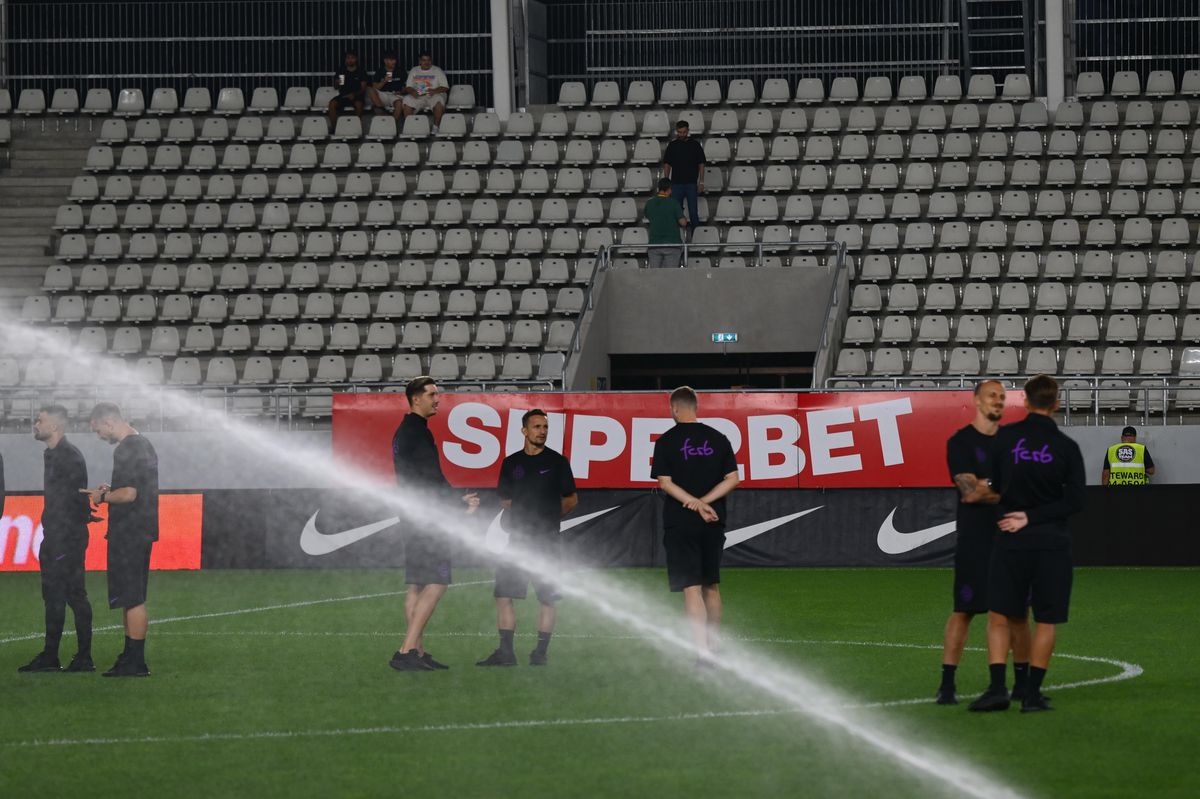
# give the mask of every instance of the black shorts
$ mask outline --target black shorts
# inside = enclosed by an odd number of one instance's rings
[[[991,561],[988,593],[990,610],[1011,617],[1024,617],[1031,604],[1035,621],[1042,623],[1057,624],[1067,623],[1073,575],[1071,553],[1068,548],[1046,549],[1012,549],[997,547]]]
[[[677,592],[687,587],[699,585],[714,585],[720,583],[720,564],[725,542],[724,529],[689,529],[667,528],[664,532],[664,543],[670,591]]]
[[[48,602],[58,600],[87,598],[85,573],[86,535],[82,542],[77,541],[55,544],[48,540],[43,541],[39,555],[43,599]]]
[[[532,572],[510,562],[503,562],[496,565],[495,576],[494,598],[526,599],[528,584],[532,581],[539,603],[552,604],[562,598],[554,581],[548,577]],[[560,556],[560,543],[557,532],[553,532],[543,537],[523,537],[518,540],[520,546],[540,555],[552,564],[557,563]]]
[[[146,603],[149,568],[153,542],[136,537],[121,536],[108,538],[108,563],[107,568],[108,604],[110,609],[122,608],[126,610]]]
[[[989,576],[989,564],[993,549],[994,535],[960,535],[957,541],[954,556],[953,608],[956,613],[979,614],[988,612],[987,591]]]
[[[444,535],[416,533],[409,537],[406,543],[405,560],[405,583],[413,585],[448,585],[452,583],[451,560],[451,541]]]

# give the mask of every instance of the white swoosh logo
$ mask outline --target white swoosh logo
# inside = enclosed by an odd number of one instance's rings
[[[502,552],[507,546],[509,539],[509,533],[505,531],[500,521],[503,514],[501,510],[491,521],[485,535],[485,544],[490,551],[497,552]],[[576,526],[617,509],[620,506],[614,506],[606,509],[563,521],[560,525],[560,532],[564,532]]]
[[[337,533],[321,534],[316,527],[317,510],[308,520],[301,534],[300,547],[309,556],[319,556],[329,554],[395,525],[400,521],[400,517],[394,517],[374,523]]]
[[[881,525],[877,537],[877,544],[880,550],[886,554],[893,555],[904,554],[956,531],[956,522],[951,522],[908,533],[901,533],[894,527],[893,518],[898,508],[894,508]]]
[[[737,545],[798,518],[802,517],[818,510],[824,506],[818,506],[807,510],[726,532],[725,549]]]

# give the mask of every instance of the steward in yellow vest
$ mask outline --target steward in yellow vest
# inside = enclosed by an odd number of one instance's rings
[[[1106,453],[1101,478],[1102,485],[1129,486],[1148,485],[1150,476],[1155,473],[1154,461],[1145,446],[1136,442],[1136,430],[1132,427],[1127,427],[1122,431],[1121,442],[1110,446]]]

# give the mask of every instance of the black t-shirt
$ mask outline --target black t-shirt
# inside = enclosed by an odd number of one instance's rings
[[[388,70],[382,66],[377,69],[372,78],[372,84],[384,84],[378,88],[382,91],[397,93],[405,87],[406,73],[400,71],[398,67],[392,70],[391,80],[387,76]]]
[[[577,492],[569,461],[559,453],[549,448],[536,455],[526,454],[523,449],[506,457],[502,463],[497,488],[499,500],[512,500],[512,508],[504,515],[504,527],[510,532],[522,532],[537,535],[550,535],[559,532],[561,513],[561,499]]]
[[[397,484],[423,493],[433,500],[448,502],[454,497],[455,491],[443,474],[439,458],[438,448],[426,419],[415,413],[407,413],[396,430],[392,442],[393,464]]]
[[[157,541],[159,536],[159,481],[157,456],[153,447],[145,437],[139,434],[131,434],[124,439],[116,446],[111,484],[111,490],[129,487],[135,488],[137,495],[133,503],[109,504],[108,536],[136,537],[146,541]]]
[[[1069,547],[1068,518],[1083,509],[1085,477],[1082,455],[1077,444],[1060,431],[1053,419],[1044,415],[1031,413],[1024,420],[999,428],[992,452],[992,471],[994,488],[1000,495],[999,514],[1022,510],[1028,516],[1028,525],[1016,533],[997,533],[997,546],[1014,549],[1051,549]]]
[[[44,506],[42,522],[45,537],[55,542],[68,543],[86,543],[90,508],[87,496],[79,491],[88,487],[86,462],[79,450],[64,437],[55,448],[47,448],[44,453]]]
[[[703,497],[729,474],[738,471],[733,450],[727,438],[713,427],[699,422],[678,423],[655,442],[651,475],[654,479],[665,475],[690,494],[698,498]],[[663,492],[663,524],[667,529],[723,529],[726,523],[725,498],[719,499],[711,504],[719,517],[719,522],[707,523],[696,512],[687,510],[680,502]]]
[[[671,167],[670,181],[674,184],[694,184],[698,182],[700,164],[706,164],[704,151],[699,141],[689,136],[687,140],[673,139],[667,146],[663,161]]]
[[[985,481],[992,477],[991,467],[992,449],[996,437],[982,434],[972,425],[967,425],[952,436],[947,443],[947,462],[951,480],[958,474],[972,474]],[[962,502],[960,497],[956,511],[957,531],[959,536],[992,537],[997,531],[997,518],[995,505],[978,503],[972,504]]]
[[[368,76],[366,71],[361,65],[352,70],[343,65],[334,72],[334,84],[340,96],[356,95],[362,91],[368,82]],[[344,75],[344,83],[339,84],[338,79]]]

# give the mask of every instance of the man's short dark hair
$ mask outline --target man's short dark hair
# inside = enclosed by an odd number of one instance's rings
[[[657,190],[660,192],[669,191],[672,187],[672,183],[670,179],[666,178],[660,178],[657,184]]]
[[[1024,387],[1026,401],[1033,410],[1049,411],[1053,410],[1058,399],[1058,382],[1048,375],[1040,374],[1027,381]]]
[[[527,427],[531,418],[541,416],[539,417],[548,418],[547,414],[541,409],[536,408],[530,410],[523,414],[522,419],[522,428]]]
[[[384,50],[382,57],[385,60],[389,59],[396,60],[397,58],[397,54],[395,50]]]
[[[698,408],[698,397],[696,392],[689,386],[681,386],[672,391],[670,398],[670,405],[682,405],[694,408]]]
[[[120,409],[117,404],[109,402],[101,402],[94,407],[90,415],[90,421],[95,422],[105,420],[110,420],[123,421],[123,417]]]
[[[427,386],[434,385],[436,381],[432,377],[426,376],[418,376],[409,381],[405,389],[406,398],[411,406],[416,397],[424,394]]]
[[[347,48],[344,52],[344,58],[351,56],[358,57],[358,51],[354,48]]]
[[[687,120],[680,119],[676,124],[675,127],[677,130],[680,129],[689,128],[689,124]]]
[[[432,53],[428,50],[422,50],[418,55],[418,59],[424,58],[428,58],[432,59]]]
[[[1122,431],[1121,435],[1124,437],[1128,436],[1132,437],[1136,437],[1137,433],[1136,429],[1132,426],[1126,426]]]
[[[55,417],[66,423],[69,419],[69,414],[67,409],[60,404],[49,404],[39,407],[39,413],[45,413],[46,415]]]

